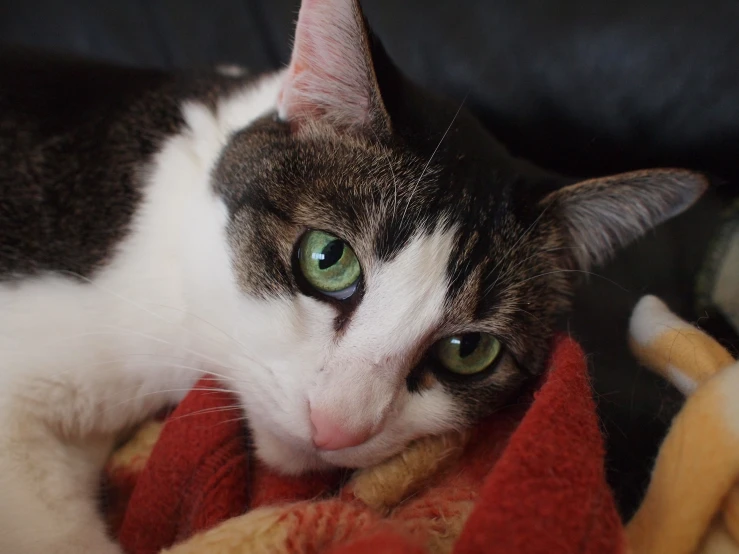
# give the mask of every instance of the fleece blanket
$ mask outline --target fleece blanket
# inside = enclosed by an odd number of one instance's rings
[[[693,325],[677,317],[661,300],[647,295],[637,305],[630,320],[629,341],[637,360],[676,386],[688,398],[662,443],[642,505],[626,526],[619,519],[604,476],[604,452],[582,352],[572,340],[560,337],[554,348],[549,370],[537,388],[467,433],[427,438],[410,445],[403,453],[375,467],[351,472],[334,472],[290,478],[273,473],[253,458],[243,418],[215,380],[205,378],[165,420],[148,423],[113,455],[107,467],[107,511],[110,527],[129,554],[345,553],[532,553],[739,554],[739,364],[727,349]]]
[[[271,472],[254,458],[241,413],[231,407],[234,400],[219,390],[216,382],[205,378],[165,420],[147,424],[111,458],[107,468],[107,512],[111,529],[129,554],[310,553],[449,553],[614,554],[626,551],[626,536],[604,475],[604,451],[583,353],[573,340],[561,337],[554,347],[549,370],[537,388],[467,433],[420,439],[400,455],[375,467],[351,472],[332,472],[291,478]]]

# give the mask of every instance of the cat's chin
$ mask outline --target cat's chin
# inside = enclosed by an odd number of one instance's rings
[[[272,433],[253,429],[257,457],[272,468],[284,474],[296,475],[308,472],[330,469],[333,465],[323,460],[315,449],[308,447],[304,447],[295,442],[289,442],[284,440]]]
[[[378,450],[374,444],[370,440],[369,442],[359,446],[340,450],[320,452],[318,455],[324,464],[328,467],[339,467],[353,469],[358,469],[370,467],[378,464],[398,453],[401,449],[389,451],[385,450]]]
[[[381,462],[391,456],[394,452],[378,452],[371,448],[367,448],[368,443],[355,447],[334,451],[321,451],[311,447],[303,446],[296,442],[286,441],[271,432],[261,431],[254,432],[256,452],[259,459],[270,467],[284,474],[291,475],[297,475],[313,471],[318,471],[339,468],[356,469],[371,466]]]

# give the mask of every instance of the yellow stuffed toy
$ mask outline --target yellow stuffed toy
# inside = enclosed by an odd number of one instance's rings
[[[718,554],[739,553],[739,365],[724,347],[703,332],[678,317],[661,300],[647,295],[635,306],[630,325],[630,343],[632,351],[640,362],[675,385],[687,398],[684,406],[675,419],[658,455],[650,484],[641,507],[626,527],[630,549],[636,554]]]

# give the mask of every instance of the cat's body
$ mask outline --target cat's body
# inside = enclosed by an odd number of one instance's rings
[[[552,190],[558,183],[510,157],[463,109],[427,95],[402,79],[366,33],[357,6],[349,0],[307,0],[302,8],[292,65],[286,71],[256,78],[219,74],[189,76],[14,55],[0,59],[0,492],[0,553],[117,553],[119,548],[107,538],[95,504],[98,471],[116,436],[164,406],[177,402],[202,375],[211,372],[242,401],[259,456],[283,471],[372,464],[396,452],[414,438],[465,426],[493,411],[544,365],[556,318],[566,309],[576,274],[655,223],[688,207],[706,186],[701,178],[679,170],[634,174]],[[360,272],[340,290],[324,279],[340,279],[351,270]],[[313,258],[302,256],[313,240],[322,244]],[[336,265],[317,260],[332,256],[339,247]]]
[[[213,348],[224,341],[223,335],[199,345],[198,338],[212,334],[212,329],[193,326],[194,311],[207,317],[207,307],[224,310],[223,296],[234,286],[223,260],[222,213],[208,188],[208,172],[219,154],[220,122],[205,115],[222,87],[217,76],[185,89],[187,82],[156,72],[125,69],[11,53],[2,65],[3,93],[0,97],[0,125],[4,131],[0,149],[1,226],[0,339],[0,420],[4,431],[0,440],[0,487],[6,494],[0,506],[0,552],[31,552],[80,537],[79,552],[99,551],[84,542],[86,534],[104,541],[103,529],[89,529],[97,484],[93,473],[68,486],[42,464],[51,440],[41,439],[38,448],[21,448],[15,444],[50,431],[72,441],[93,436],[102,456],[117,433],[169,403],[177,402],[197,378],[209,351],[217,351],[222,364],[229,348]],[[81,452],[78,460],[60,456],[52,463],[84,470],[89,452]],[[240,103],[256,113],[243,115],[250,120],[268,107],[255,89],[253,102]],[[197,127],[203,142],[187,134],[188,123]],[[192,119],[181,108],[186,100],[192,101]],[[43,516],[46,510],[62,516],[58,522]],[[236,88],[238,80],[219,79]],[[29,482],[39,489],[29,495]],[[198,276],[208,270],[206,282]]]

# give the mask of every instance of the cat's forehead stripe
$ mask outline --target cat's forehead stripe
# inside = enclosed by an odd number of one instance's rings
[[[381,353],[386,356],[412,359],[417,356],[419,347],[434,339],[443,321],[446,296],[448,292],[448,281],[445,268],[454,234],[438,227],[433,233],[419,233],[390,261],[377,261],[367,264],[366,273],[367,288],[363,298],[352,317],[347,331],[340,341],[346,346],[351,345],[355,354],[366,349],[368,357],[375,357]]]

